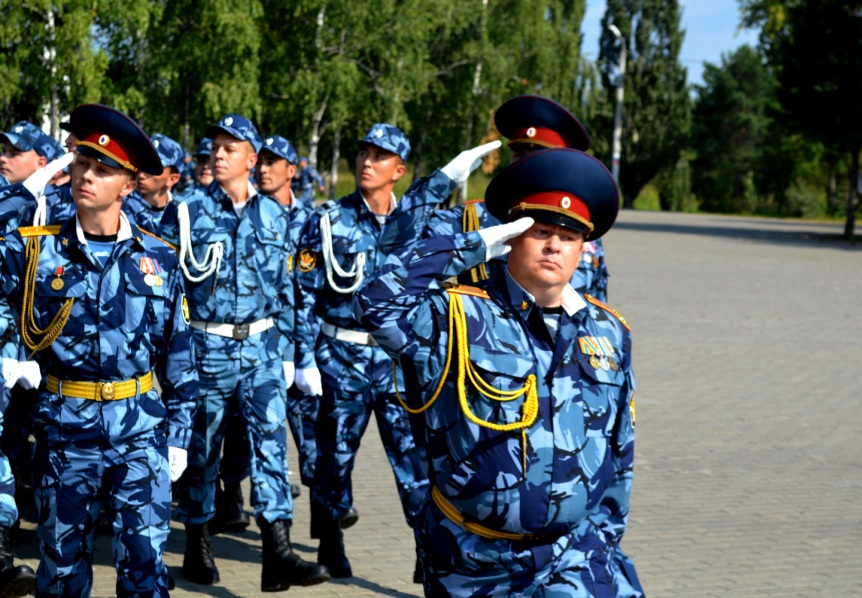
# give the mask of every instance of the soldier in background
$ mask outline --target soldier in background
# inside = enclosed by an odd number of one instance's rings
[[[139,225],[145,229],[154,233],[158,230],[167,205],[173,200],[174,196],[172,190],[179,181],[184,158],[184,151],[178,142],[162,134],[151,135],[150,141],[157,152],[164,170],[160,175],[154,175],[143,172],[138,174],[138,184],[136,190],[129,195],[124,202],[123,209],[127,214],[133,215]]]
[[[299,168],[295,174],[291,184],[293,190],[299,198],[301,202],[305,204],[313,209],[316,192],[325,193],[325,187],[323,179],[319,172],[312,166],[310,165],[307,157],[303,156],[299,160],[298,164]]]
[[[287,475],[286,416],[287,388],[293,384],[294,334],[293,282],[289,267],[290,251],[289,219],[282,206],[272,198],[258,193],[248,180],[262,146],[262,139],[251,121],[238,114],[228,114],[204,132],[212,141],[211,165],[215,182],[205,189],[199,189],[180,202],[162,219],[161,234],[179,247],[180,261],[188,282],[192,326],[198,352],[203,405],[195,422],[188,471],[183,481],[177,516],[186,526],[187,539],[182,574],[192,582],[210,585],[219,580],[207,526],[215,512],[216,484],[227,414],[236,409],[246,421],[251,452],[252,502],[262,538],[261,591],[282,591],[293,585],[312,585],[329,580],[327,568],[302,560],[291,548],[292,502]]]
[[[611,174],[594,158],[572,149],[545,149],[514,162],[493,179],[486,192],[487,208],[505,224],[473,232],[427,239],[395,255],[358,293],[357,313],[374,338],[398,364],[412,392],[401,398],[422,433],[428,457],[431,496],[416,519],[415,529],[427,596],[474,596],[493,588],[502,595],[551,595],[610,598],[643,596],[633,565],[619,546],[627,522],[634,450],[634,379],[631,367],[631,336],[625,321],[603,303],[575,291],[570,284],[585,239],[598,239],[612,226],[618,211],[618,193]],[[501,273],[475,287],[445,285],[446,281],[488,260],[508,253],[508,263]]]

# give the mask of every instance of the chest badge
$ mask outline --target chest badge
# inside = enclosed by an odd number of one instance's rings
[[[302,249],[299,254],[298,259],[298,269],[302,272],[309,272],[315,268],[316,264],[316,254],[309,249]]]
[[[162,271],[158,259],[146,257],[142,257],[140,260],[140,270],[144,275],[144,283],[150,286],[162,286],[164,281],[160,275]]]
[[[60,291],[64,286],[64,282],[62,278],[64,271],[64,266],[58,266],[55,270],[55,274],[56,278],[51,282],[51,288],[56,291]]]
[[[589,361],[590,365],[593,369],[606,371],[610,370],[617,371],[619,368],[619,363],[613,356],[615,351],[613,346],[607,337],[588,337],[578,337],[581,353],[589,356]]]

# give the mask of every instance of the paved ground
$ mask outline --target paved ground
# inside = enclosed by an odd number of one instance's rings
[[[626,211],[604,243],[611,272],[610,301],[633,325],[638,386],[636,471],[629,530],[623,544],[636,563],[649,597],[862,596],[862,449],[857,441],[862,431],[862,398],[859,393],[862,358],[862,246],[839,243],[840,225]],[[292,595],[313,597],[418,596],[421,588],[411,583],[414,559],[413,537],[403,521],[390,470],[372,424],[361,450],[354,479],[361,521],[346,534],[356,578],[313,588],[291,588]],[[219,537],[214,541],[223,582],[206,588],[184,582],[181,573],[183,531],[176,525],[165,560],[178,580],[174,596],[250,597],[259,595],[259,536],[255,528],[242,536]],[[100,537],[94,597],[113,596],[114,573],[110,565],[110,540]],[[293,537],[297,551],[312,560],[317,544],[307,538],[307,496],[298,499]],[[35,567],[38,560],[35,532],[28,532],[17,554]]]

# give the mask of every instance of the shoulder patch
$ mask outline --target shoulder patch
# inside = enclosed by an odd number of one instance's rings
[[[317,254],[313,251],[309,249],[302,249],[298,255],[298,269],[302,272],[309,272],[315,268],[316,264]]]
[[[584,294],[585,299],[590,303],[597,306],[610,313],[621,322],[624,327],[628,330],[631,331],[630,327],[627,323],[624,317],[622,316],[615,310],[599,300],[587,294]]]
[[[58,225],[37,226],[19,227],[18,231],[22,238],[51,235],[57,235],[61,229],[61,225],[57,224]]]
[[[161,242],[170,247],[175,251],[178,251],[177,247],[173,245],[173,244],[158,236],[137,225],[136,224],[137,229],[141,232]]]
[[[448,293],[453,294],[468,295],[485,299],[490,299],[489,294],[481,288],[465,285],[456,285],[445,289]]]

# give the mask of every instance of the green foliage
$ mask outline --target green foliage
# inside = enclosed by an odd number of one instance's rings
[[[627,61],[623,110],[620,184],[626,206],[630,206],[643,187],[655,177],[661,169],[675,163],[688,141],[691,118],[691,107],[685,69],[678,60],[684,34],[680,26],[680,10],[677,0],[608,0],[606,12],[602,20],[599,62],[602,80],[610,105],[614,103],[615,85],[621,46],[607,26],[616,24],[626,41]],[[606,147],[611,148],[612,120],[598,119],[599,130],[607,137]],[[607,163],[611,162],[609,152],[598,155]]]

